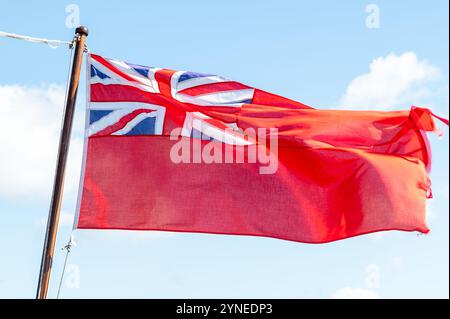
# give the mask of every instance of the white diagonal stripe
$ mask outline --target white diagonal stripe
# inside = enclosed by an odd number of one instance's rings
[[[112,71],[100,63],[93,59],[91,59],[91,64],[102,73],[110,77],[110,79],[105,79],[98,78],[91,82],[91,84],[95,83],[110,84],[117,84],[111,79],[115,79],[115,80],[119,81],[119,84],[132,86],[140,89],[147,92],[155,93],[159,93],[154,86],[150,82],[150,79],[148,79],[149,82],[146,84],[141,81],[137,82],[129,81]],[[123,72],[131,77],[136,78],[131,75],[130,76],[129,71],[120,70]]]
[[[194,96],[196,98],[213,103],[223,104],[240,102],[241,101],[251,99],[253,98],[254,89],[245,89],[241,90],[236,90],[219,92],[211,93],[200,95]]]
[[[114,124],[118,122],[121,118],[130,113],[134,111],[134,109],[120,109],[112,112],[101,118],[97,121],[93,123],[89,126],[88,132],[89,136],[93,135]]]
[[[162,134],[163,125],[165,112],[165,108],[161,106],[151,104],[135,102],[90,102],[90,110],[113,110],[112,112],[106,115],[90,125],[88,131],[89,136],[93,135],[114,124],[118,122],[121,118],[137,109],[147,109],[155,111],[149,114],[155,114],[152,116],[156,116],[155,127],[155,134]]]
[[[156,112],[153,112],[149,113],[144,113],[138,114],[135,118],[130,121],[121,129],[111,134],[114,135],[124,135],[131,131],[134,127],[145,119],[151,117],[156,117]]]
[[[222,77],[213,75],[215,76],[209,76],[192,78],[181,82],[177,83],[176,87],[177,91],[180,91],[189,88],[201,85],[213,83],[217,83],[230,81]]]

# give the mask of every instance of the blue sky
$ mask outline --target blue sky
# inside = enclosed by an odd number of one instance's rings
[[[34,2],[1,0],[0,31],[65,40],[72,39],[74,30],[67,27],[66,5],[77,4],[81,22],[90,28],[88,43],[91,52],[140,64],[219,74],[247,84],[295,99],[318,108],[338,108],[407,109],[413,104],[427,106],[448,119],[449,92],[448,1],[306,1],[169,1],[84,1]],[[432,232],[425,236],[412,233],[389,232],[359,237],[323,245],[308,245],[266,238],[170,233],[82,230],[74,233],[77,244],[70,253],[68,270],[61,292],[61,298],[105,297],[168,298],[238,298],[242,297],[273,298],[379,297],[384,298],[449,298],[449,182],[448,178],[449,148],[448,129],[443,126],[444,138],[430,135],[434,160],[432,174],[434,198],[429,201],[429,222]],[[56,155],[56,146],[70,51],[63,47],[53,49],[43,44],[35,44],[0,38],[0,257],[0,297],[33,298],[35,294]],[[55,297],[64,259],[62,248],[70,236],[75,203],[82,137],[85,92],[83,84],[79,93],[65,196],[49,297]],[[380,11],[380,28],[368,28],[366,6],[371,3],[376,4]],[[380,87],[384,94],[373,94],[373,86]]]

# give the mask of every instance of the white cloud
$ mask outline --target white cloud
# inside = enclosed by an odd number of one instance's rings
[[[378,294],[371,290],[365,289],[348,287],[344,287],[344,288],[339,289],[331,295],[330,299],[379,299],[380,297]]]
[[[396,256],[391,259],[392,264],[394,267],[395,268],[399,270],[403,269],[405,265],[405,261],[403,256]]]
[[[373,109],[384,110],[394,108],[403,108],[408,107],[413,104],[422,104],[426,98],[430,97],[433,93],[428,86],[430,82],[439,78],[440,72],[438,68],[430,64],[425,60],[420,60],[414,52],[409,52],[399,55],[392,53],[384,57],[379,57],[373,60],[370,66],[369,73],[363,74],[352,80],[348,86],[345,94],[340,101],[340,105],[344,108],[352,109],[356,108],[361,109]]]
[[[365,270],[366,274],[365,283],[366,283],[366,287],[372,289],[378,289],[380,286],[381,273],[381,269],[379,265],[375,264],[371,264],[367,265]]]
[[[39,197],[44,196],[49,199],[54,176],[57,148],[62,118],[62,114],[65,91],[63,86],[53,84],[49,85],[29,87],[17,85],[0,85],[0,197]],[[66,192],[74,192],[77,187],[80,167],[82,146],[82,138],[72,138],[66,177]]]
[[[366,237],[374,241],[381,241],[385,236],[385,232],[379,231],[381,232],[377,232],[371,233],[366,235]]]

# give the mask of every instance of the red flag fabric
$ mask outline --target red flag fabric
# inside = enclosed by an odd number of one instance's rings
[[[90,88],[83,172],[76,225],[80,229],[116,229],[173,231],[262,236],[312,243],[323,243],[382,230],[395,230],[428,232],[425,220],[425,202],[431,188],[427,173],[431,163],[428,142],[424,132],[436,130],[431,111],[414,107],[411,111],[385,112],[318,110],[291,100],[213,75],[154,68],[89,55]]]

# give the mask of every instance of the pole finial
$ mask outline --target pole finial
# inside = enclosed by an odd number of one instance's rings
[[[87,37],[89,32],[87,27],[83,26],[80,26],[76,28],[75,33],[77,34],[81,34],[79,35],[83,34]]]

